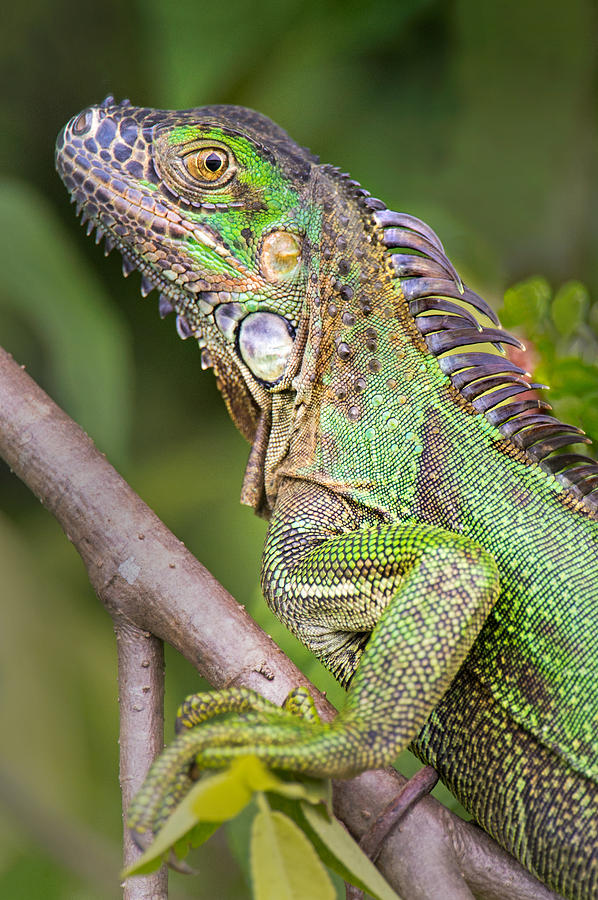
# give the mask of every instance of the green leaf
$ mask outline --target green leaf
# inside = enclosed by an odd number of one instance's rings
[[[587,289],[580,281],[569,281],[562,285],[557,292],[552,302],[551,311],[552,318],[560,334],[567,338],[576,331],[584,319],[589,305],[589,297]]]
[[[258,783],[266,779],[261,779],[259,769],[252,772],[251,758],[238,759],[226,770],[218,774],[204,777],[197,782],[179,804],[157,835],[153,842],[136,863],[125,871],[125,877],[140,873],[140,867],[157,858],[162,858],[173,845],[177,845],[177,855],[181,855],[183,848],[181,840],[187,834],[200,822],[220,823],[234,817],[250,802],[253,791],[247,784],[247,773],[253,774],[254,780]],[[194,838],[201,840],[201,833]]]
[[[247,884],[251,883],[249,852],[250,837],[252,825],[257,809],[255,796],[251,803],[234,819],[224,824],[228,848],[240,869]]]
[[[332,859],[323,856],[325,862],[337,871],[347,880],[364,890],[376,900],[399,900],[398,896],[389,885],[375,866],[336,818],[328,816],[322,807],[312,807],[301,801],[301,811],[308,823],[331,855]],[[340,863],[340,869],[335,866],[334,860]]]
[[[304,900],[308,897],[312,900],[335,900],[336,892],[324,867],[313,847],[303,832],[283,813],[270,810],[265,803],[254,818],[251,836],[251,866],[255,900]]]
[[[149,874],[160,868],[164,860],[165,854],[159,854],[155,855],[149,851],[153,850],[153,845],[147,849],[137,861],[122,871],[121,876],[124,879],[133,876]]]
[[[293,800],[302,800],[312,804],[324,803],[328,809],[332,809],[332,785],[330,779],[311,778],[306,776],[297,781],[287,781],[276,777],[270,772],[271,779],[270,786],[263,789],[268,792],[277,794]]]
[[[328,782],[315,779],[307,779],[303,782],[286,782],[276,776],[255,756],[249,755],[235,760],[227,769],[214,775],[205,776],[198,781],[181,801],[158,834],[152,844],[135,863],[124,872],[125,876],[153,870],[157,865],[148,870],[146,866],[162,859],[171,847],[175,848],[176,856],[183,858],[187,845],[198,846],[206,840],[221,823],[237,816],[250,802],[255,792],[271,791],[291,799],[300,799],[309,804],[318,803],[328,797]],[[207,823],[215,824],[213,828],[206,827]]]
[[[228,771],[234,774],[235,778],[251,792],[273,792],[291,799],[300,799],[312,804],[316,804],[322,802],[331,803],[331,785],[329,780],[312,778],[305,776],[296,781],[282,779],[274,774],[271,770],[254,755],[250,755],[234,760]],[[202,820],[208,819],[208,814],[202,814]]]
[[[198,847],[205,843],[220,826],[221,822],[200,822],[172,846],[176,856],[180,859],[185,857],[188,853],[189,847],[194,848]]]

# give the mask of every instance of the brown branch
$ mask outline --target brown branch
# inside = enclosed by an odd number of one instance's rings
[[[115,626],[117,644],[120,717],[119,737],[120,753],[120,782],[122,797],[123,813],[127,810],[131,799],[139,788],[154,758],[163,748],[164,716],[164,653],[163,642],[149,633],[117,620]],[[162,866],[160,870],[149,875],[129,878],[124,882],[123,900],[145,900],[148,896],[155,900],[166,900],[168,893],[167,867]],[[127,867],[140,855],[140,851],[132,839],[123,814],[124,838],[124,863]]]
[[[309,685],[320,711],[327,719],[335,713],[327,702],[234,600],[169,531],[101,455],[77,425],[53,403],[5,351],[0,349],[0,454],[57,519],[81,555],[94,588],[116,622],[129,623],[168,641],[188,658],[215,687],[235,685],[253,688],[279,704],[296,685]],[[403,900],[428,900],[439,897],[461,900],[473,897],[485,900],[552,900],[556,898],[485,834],[453,815],[429,796],[412,808],[390,836],[379,858],[380,868]],[[393,771],[375,771],[335,784],[335,810],[358,840],[406,780]]]

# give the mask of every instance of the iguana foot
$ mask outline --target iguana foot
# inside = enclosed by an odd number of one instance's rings
[[[310,694],[305,688],[295,688],[288,696],[281,708],[248,689],[231,689],[219,692],[195,694],[187,698],[179,708],[176,724],[177,737],[153,764],[141,789],[132,801],[127,818],[132,835],[139,846],[146,847],[154,834],[160,829],[197,778],[196,770],[224,767],[237,757],[253,754],[274,768],[323,776],[330,775],[331,761],[334,774],[339,774],[338,761],[348,760],[358,752],[359,739],[342,738],[338,728],[331,724],[321,722]],[[354,745],[354,753],[349,752],[349,745]]]

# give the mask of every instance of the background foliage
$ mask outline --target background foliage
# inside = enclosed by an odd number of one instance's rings
[[[154,298],[140,304],[135,274],[124,283],[116,255],[105,262],[100,251],[80,234],[66,195],[53,170],[53,141],[68,117],[111,92],[141,105],[180,107],[227,101],[256,107],[279,122],[298,140],[346,170],[391,206],[420,216],[435,226],[463,277],[499,307],[506,287],[505,323],[528,334],[538,378],[553,383],[558,412],[598,436],[597,308],[589,299],[598,295],[596,7],[592,0],[509,0],[481,3],[476,0],[262,0],[204,4],[190,0],[89,4],[66,0],[9,5],[4,14],[1,79],[5,91],[0,113],[2,276],[0,280],[0,341],[86,429],[134,487],[223,583],[338,701],[340,693],[265,610],[256,584],[264,525],[237,504],[247,447],[230,425],[211,376],[200,374],[197,347],[179,342],[170,319],[160,323]],[[79,559],[53,521],[4,466],[0,471],[0,560],[3,627],[0,632],[0,888],[1,897],[94,900],[118,896],[120,818],[117,779],[116,656],[108,618],[92,595]],[[199,860],[201,879],[177,879],[173,896],[247,898],[243,824],[228,836],[216,835]],[[171,654],[168,672],[169,717],[178,699],[198,686],[198,676]]]

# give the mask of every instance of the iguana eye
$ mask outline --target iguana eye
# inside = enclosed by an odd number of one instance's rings
[[[205,181],[214,182],[220,179],[226,172],[229,167],[229,160],[227,155],[223,149],[216,147],[205,147],[201,149],[188,154],[183,159],[184,165],[191,176],[199,181]]]

